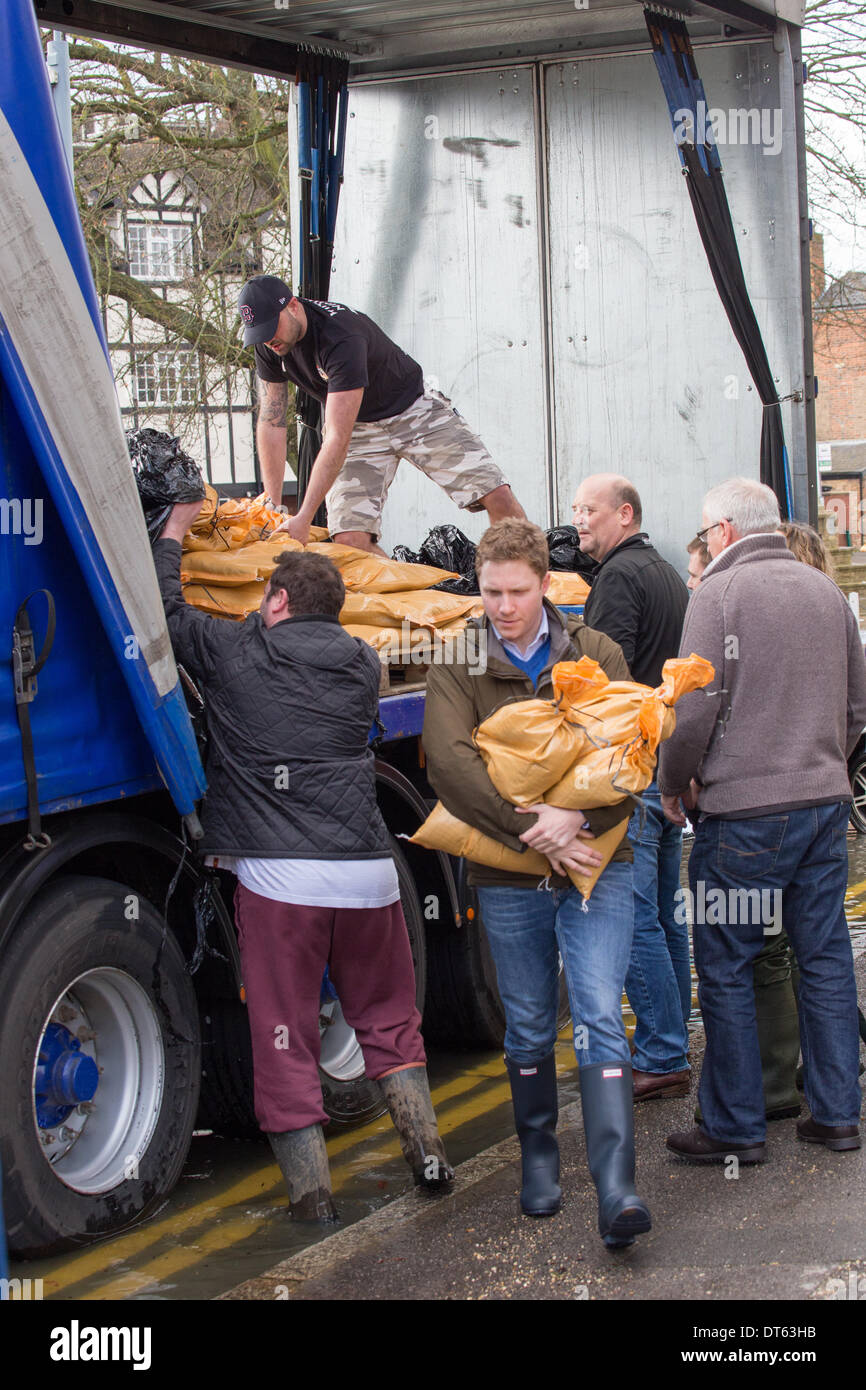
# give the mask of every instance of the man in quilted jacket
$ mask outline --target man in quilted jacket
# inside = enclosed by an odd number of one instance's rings
[[[378,710],[379,661],[374,651],[342,629],[338,615],[346,598],[342,578],[324,556],[284,551],[266,587],[259,612],[239,624],[207,615],[184,602],[180,580],[181,542],[201,503],[176,504],[153,553],[175,655],[204,689],[208,723],[207,791],[202,808],[203,854],[237,876],[235,909],[253,1049],[255,1109],[288,1184],[292,1216],[303,1219],[335,1220],[322,1124],[326,1121],[318,1075],[320,999],[325,968],[364,1053],[367,1074],[378,1081],[418,1184],[438,1188],[452,1179],[430,1101],[410,947],[386,828],[377,805],[369,731]]]

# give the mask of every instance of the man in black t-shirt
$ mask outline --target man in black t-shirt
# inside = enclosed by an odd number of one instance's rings
[[[383,554],[378,545],[383,504],[401,458],[406,458],[440,485],[459,507],[472,511],[487,510],[491,523],[507,516],[525,517],[506,480],[483,445],[439,391],[425,390],[421,367],[365,315],[342,304],[297,298],[283,281],[273,276],[256,276],[245,285],[238,300],[246,347],[254,344],[260,401],[256,440],[265,491],[277,505],[280,501],[286,461],[287,382],[291,381],[324,404],[324,435],[299,512],[279,528],[306,544],[311,520],[322,501],[327,499],[328,525],[333,540]]]

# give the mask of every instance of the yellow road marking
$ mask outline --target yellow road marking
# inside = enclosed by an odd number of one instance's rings
[[[849,884],[845,895],[854,895],[861,892],[866,889],[866,880],[864,880],[854,884]]]
[[[172,1277],[192,1265],[199,1263],[206,1254],[224,1250],[247,1239],[271,1218],[266,1214],[250,1220],[237,1220],[220,1224],[215,1230],[196,1240],[193,1246],[175,1248],[160,1255],[139,1268],[101,1285],[81,1296],[85,1301],[122,1299],[141,1292],[148,1287]],[[468,1099],[444,1113],[439,1122],[440,1133],[445,1136],[478,1113],[477,1104]],[[365,1151],[365,1158],[372,1165],[384,1159],[396,1158],[401,1152],[396,1132],[392,1130],[389,1140]],[[490,1110],[510,1096],[510,1087],[504,1079],[484,1092],[485,1110]],[[345,1163],[332,1168],[332,1191],[337,1195],[353,1176]],[[276,1204],[281,1207],[287,1206],[287,1197],[283,1195]]]
[[[196,1203],[182,1211],[161,1219],[153,1220],[125,1235],[119,1236],[68,1260],[60,1271],[44,1278],[44,1287],[49,1296],[100,1273],[156,1244],[166,1236],[177,1236],[219,1216],[225,1208],[262,1197],[265,1192],[281,1187],[281,1179],[277,1165],[269,1162],[215,1197]],[[432,1091],[434,1106],[439,1106],[501,1073],[501,1061],[485,1062]],[[369,1141],[373,1125],[391,1124],[386,1115],[358,1129],[353,1129],[328,1140],[329,1156],[340,1155]]]

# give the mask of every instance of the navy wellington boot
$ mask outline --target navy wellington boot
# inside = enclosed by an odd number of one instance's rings
[[[608,1062],[581,1067],[579,1072],[583,1118],[590,1172],[597,1189],[599,1208],[599,1230],[606,1246],[613,1249],[633,1244],[635,1235],[651,1230],[651,1218],[647,1206],[635,1193],[635,1165],[632,1068],[626,1063]]]
[[[537,1063],[518,1063],[506,1056],[505,1060],[511,1086],[516,1131],[520,1141],[522,1157],[522,1186],[520,1198],[521,1209],[526,1215],[538,1217],[552,1216],[559,1211],[561,1202],[559,1151],[556,1136],[558,1108],[555,1061],[553,1052]]]

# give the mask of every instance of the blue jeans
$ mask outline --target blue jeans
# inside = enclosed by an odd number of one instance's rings
[[[622,1014],[622,996],[633,930],[633,885],[631,864],[613,862],[600,876],[584,912],[580,891],[496,886],[478,888],[478,894],[506,1017],[505,1052],[515,1062],[531,1064],[542,1060],[554,1048],[557,1032],[560,954],[565,972],[572,1017],[576,1055],[580,1067],[613,1060],[631,1062]]]
[[[628,830],[634,853],[635,930],[625,989],[636,1020],[633,1065],[638,1070],[661,1074],[685,1070],[688,1064],[685,1054],[688,1047],[687,1022],[691,1009],[691,983],[687,921],[677,922],[675,915],[682,846],[682,832],[663,815],[657,784],[654,780],[643,794],[645,815],[642,826],[640,808],[632,816]]]
[[[707,1043],[698,1095],[705,1129],[716,1140],[748,1144],[763,1141],[766,1127],[753,982],[752,963],[767,939],[784,923],[800,968],[799,1010],[806,1097],[814,1120],[823,1125],[857,1125],[860,1110],[858,1017],[852,951],[843,905],[848,873],[846,834],[849,806],[840,802],[743,820],[699,819],[689,865],[689,878],[693,899],[695,960]],[[746,907],[743,890],[752,893],[753,901]]]

